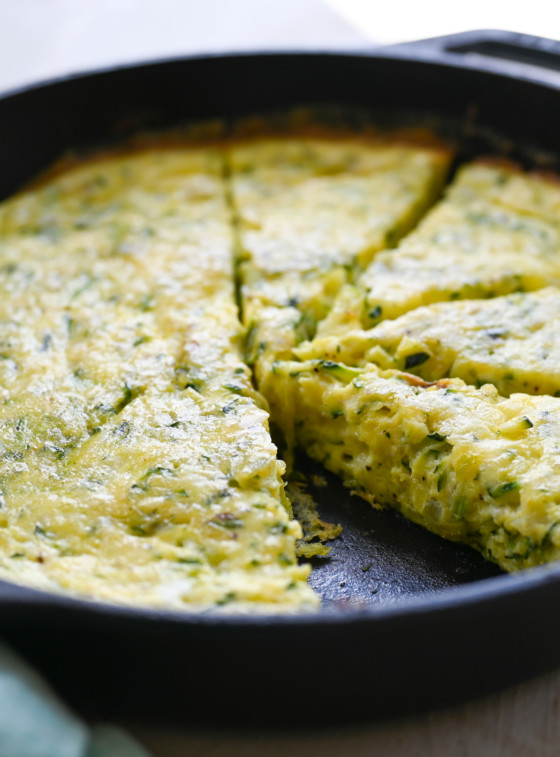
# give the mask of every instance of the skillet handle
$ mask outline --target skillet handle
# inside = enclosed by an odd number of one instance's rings
[[[541,79],[549,79],[557,84],[560,78],[560,41],[518,33],[499,30],[476,30],[394,45],[383,49],[415,55],[422,58],[429,57],[446,61],[502,70],[518,73],[523,69],[537,75]]]

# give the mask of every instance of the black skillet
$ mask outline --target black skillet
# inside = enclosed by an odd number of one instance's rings
[[[333,477],[327,477],[327,485],[313,491],[325,517],[343,523],[345,531],[334,545],[330,559],[316,562],[311,581],[325,600],[321,613],[288,617],[220,617],[123,608],[52,595],[0,583],[0,632],[41,670],[72,704],[93,716],[210,724],[329,723],[341,720],[392,716],[457,702],[511,684],[560,664],[560,569],[558,565],[505,576],[469,549],[447,543],[387,512],[377,512],[347,492]],[[435,115],[440,129],[460,139],[460,158],[499,150],[527,164],[556,169],[560,150],[560,72],[560,43],[500,32],[477,32],[361,53],[286,53],[194,57],[113,69],[36,86],[0,98],[0,195],[4,197],[70,148],[116,140],[139,129],[167,127],[191,120],[266,112],[298,104],[332,103],[364,107],[386,114],[406,111],[413,123]]]

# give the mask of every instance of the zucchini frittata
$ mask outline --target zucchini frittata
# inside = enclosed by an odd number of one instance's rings
[[[323,137],[263,138],[234,145],[229,152],[231,192],[236,217],[241,260],[240,273],[243,320],[249,331],[248,360],[254,367],[259,389],[266,395],[271,366],[275,359],[290,356],[290,350],[299,342],[314,335],[316,321],[325,316],[332,301],[342,285],[364,270],[378,251],[394,245],[415,223],[440,192],[450,163],[451,152],[440,145],[423,146],[403,139]]]
[[[301,528],[290,517],[281,479],[282,468],[269,435],[267,415],[252,387],[250,372],[241,360],[242,334],[234,298],[233,232],[223,175],[223,156],[217,149],[160,149],[91,161],[1,205],[0,336],[0,577],[112,601],[187,609],[222,608],[230,610],[312,609],[318,601],[306,582],[308,568],[297,564],[294,547]]]
[[[337,361],[353,366],[375,363],[383,368],[394,368],[415,374],[430,382],[446,377],[456,377],[476,386],[492,382],[503,396],[518,393],[560,395],[560,288],[550,287],[535,292],[514,294],[489,300],[467,300],[431,305],[415,309],[392,321],[386,319],[370,330],[354,330],[341,335],[320,338],[302,344],[293,351],[302,360],[316,358]]]
[[[380,252],[354,287],[346,286],[328,317],[320,324],[317,337],[291,351],[295,360],[274,363],[274,397],[270,400],[287,437],[338,474],[355,491],[378,505],[392,504],[412,520],[447,538],[467,542],[508,571],[560,558],[560,539],[555,530],[560,520],[560,402],[555,397],[528,395],[557,393],[559,348],[555,332],[560,312],[560,291],[554,287],[524,294],[560,281],[560,188],[546,178],[525,175],[507,165],[475,164],[462,168],[446,196],[393,251]]]
[[[392,506],[443,537],[468,543],[509,571],[560,557],[560,399],[548,396],[560,392],[559,309],[560,287],[560,185],[504,164],[476,163],[461,169],[441,203],[427,211],[441,191],[452,155],[447,148],[394,138],[335,136],[329,133],[243,139],[210,146],[179,144],[101,155],[63,170],[0,206],[0,577],[41,588],[111,601],[195,610],[242,611],[300,611],[317,607],[318,599],[305,582],[310,568],[296,563],[296,540],[302,536],[284,492],[283,468],[269,433],[267,408],[291,445],[298,443],[372,503]]]
[[[560,185],[544,177],[522,173],[514,167],[480,162],[462,167],[448,189],[445,197],[423,219],[415,231],[406,237],[396,249],[379,253],[354,287],[344,287],[328,317],[319,325],[318,335],[330,335],[361,327],[369,328],[384,319],[393,319],[418,307],[442,301],[489,298],[522,291],[533,291],[551,285],[560,285]]]
[[[415,522],[448,539],[466,542],[509,571],[560,558],[560,399],[516,394],[504,399],[493,386],[469,387],[458,379],[444,379],[431,384],[413,375],[393,370],[383,371],[372,365],[355,369],[329,360],[277,363],[279,422],[295,424],[296,438],[311,456],[342,477],[352,490],[379,506],[391,505]]]

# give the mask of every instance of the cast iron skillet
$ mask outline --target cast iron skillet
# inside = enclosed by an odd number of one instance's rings
[[[326,517],[343,523],[345,530],[328,559],[317,563],[311,582],[326,600],[319,614],[290,617],[221,617],[121,608],[0,584],[0,632],[41,670],[72,704],[93,716],[221,724],[320,723],[397,715],[452,703],[500,688],[560,664],[560,565],[545,567],[515,575],[503,575],[471,550],[444,542],[391,513],[376,512],[328,476],[327,485],[314,491]],[[115,140],[140,129],[165,127],[194,119],[265,112],[299,104],[332,103],[373,108],[389,113],[406,109],[413,121],[435,113],[440,124],[459,133],[463,156],[501,150],[527,163],[555,167],[559,155],[560,75],[560,44],[498,32],[478,32],[362,53],[279,53],[185,58],[109,70],[32,87],[0,98],[0,195],[4,197],[71,147]],[[506,133],[511,141],[495,141],[494,133]]]

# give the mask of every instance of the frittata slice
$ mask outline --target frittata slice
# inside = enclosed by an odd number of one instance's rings
[[[386,320],[369,330],[358,329],[341,335],[320,338],[302,344],[293,351],[299,359],[323,359],[342,362],[353,367],[373,363],[383,368],[394,368],[413,373],[428,381],[435,381],[447,377],[456,377],[476,386],[492,382],[503,396],[518,393],[560,395],[560,288],[549,287],[535,292],[514,294],[489,300],[466,300],[432,305],[415,309],[394,320]]]
[[[234,241],[221,151],[210,148],[162,148],[93,160],[65,172],[0,206],[0,491],[0,577],[42,588],[112,601],[192,610],[263,611],[314,608],[319,601],[305,582],[309,569],[297,564],[294,545],[302,530],[291,518],[281,479],[283,469],[269,435],[267,415],[252,387],[250,373],[241,358],[243,329],[238,319],[234,288]]]
[[[397,248],[379,253],[354,287],[345,287],[327,318],[319,325],[318,335],[330,335],[358,328],[369,328],[384,319],[394,319],[415,308],[443,301],[489,298],[521,291],[533,291],[547,286],[560,284],[560,185],[546,177],[523,173],[510,165],[479,162],[463,166],[448,189],[445,197],[427,214],[414,232],[407,236]]]
[[[379,250],[395,244],[414,224],[439,193],[447,172],[451,156],[448,149],[380,138],[291,136],[260,138],[234,144],[229,151],[229,167],[232,199],[237,219],[243,320],[249,331],[248,360],[254,364],[258,386],[266,396],[271,367],[275,359],[289,356],[291,348],[314,333],[317,320],[324,317],[341,286],[366,267]]]
[[[560,399],[514,393],[510,398],[500,397],[494,386],[470,387],[458,379],[444,379],[432,384],[410,374],[392,370],[382,371],[376,367],[352,368],[336,362],[318,360],[302,362],[281,362],[276,365],[278,420],[286,427],[294,423],[298,442],[308,454],[342,477],[348,487],[378,506],[391,505],[415,522],[444,537],[469,544],[508,571],[560,559]]]

